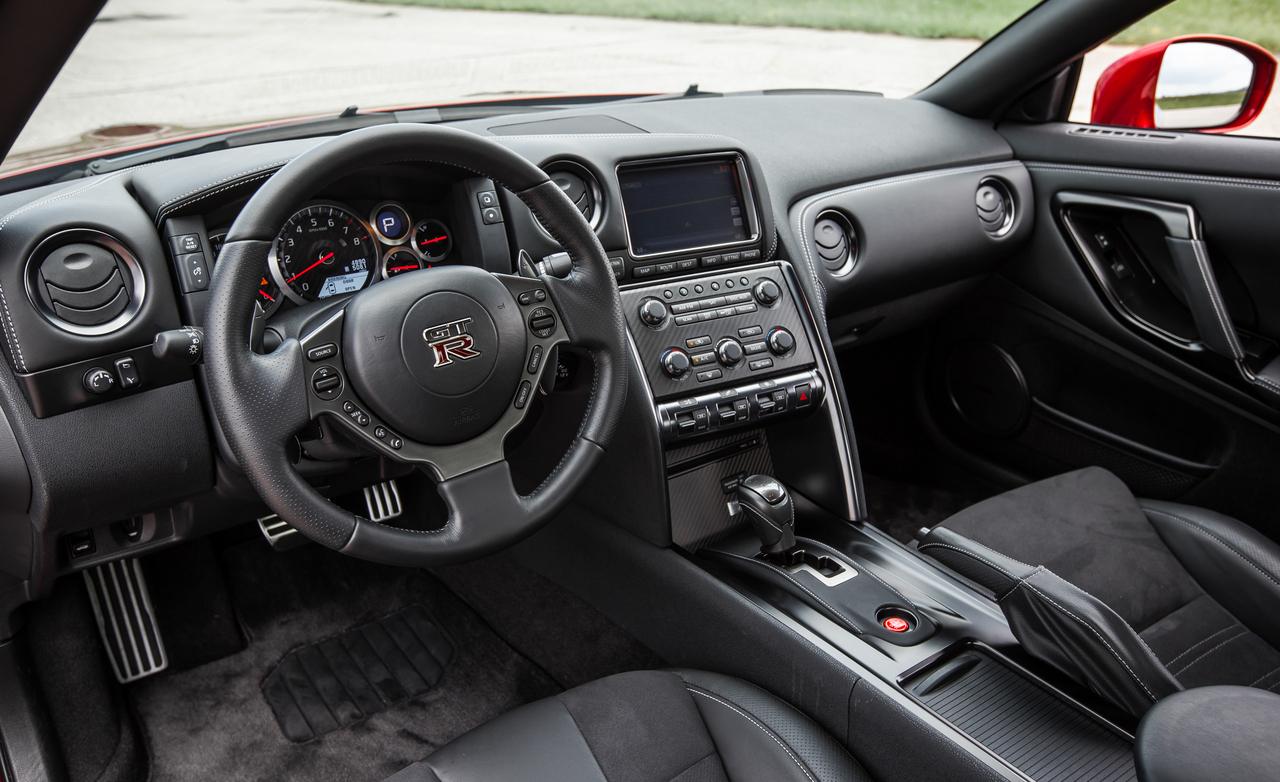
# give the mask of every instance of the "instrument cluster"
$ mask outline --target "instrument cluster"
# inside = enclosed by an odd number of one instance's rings
[[[271,315],[287,300],[298,306],[338,295],[354,293],[379,280],[454,262],[454,241],[449,225],[429,212],[414,215],[402,202],[382,200],[365,213],[339,201],[317,200],[302,206],[284,222],[273,243],[257,289],[257,304],[263,316]],[[210,240],[215,261],[226,234],[225,230],[211,233]]]

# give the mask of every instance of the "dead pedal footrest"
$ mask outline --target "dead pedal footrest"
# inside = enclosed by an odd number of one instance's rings
[[[168,666],[167,656],[139,559],[131,558],[107,562],[86,570],[83,574],[98,628],[115,676],[120,683],[128,683],[162,671]]]

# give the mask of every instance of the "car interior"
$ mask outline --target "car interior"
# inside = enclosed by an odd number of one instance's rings
[[[0,182],[0,780],[246,779],[543,780],[1183,780],[1277,778],[1280,716],[1280,480],[1280,146],[1272,139],[1156,127],[1139,94],[1161,65],[1148,53],[1129,58],[1107,86],[1119,95],[1093,124],[1066,121],[1084,53],[1162,5],[1158,0],[1046,0],[912,98],[824,90],[649,96],[493,113],[449,107],[363,114],[107,157],[75,176],[39,169]],[[23,81],[3,89],[6,147],[101,5],[74,0],[58,20],[25,3],[0,9],[0,68]],[[1242,47],[1252,86],[1219,128],[1247,126],[1273,88],[1275,58]]]

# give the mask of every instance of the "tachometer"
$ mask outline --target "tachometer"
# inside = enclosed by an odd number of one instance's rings
[[[413,229],[412,244],[422,258],[429,263],[436,263],[442,261],[448,256],[452,245],[451,234],[447,226],[439,220],[431,219],[425,219],[417,222]]]
[[[299,210],[287,220],[273,243],[272,258],[285,294],[298,304],[361,290],[368,283],[379,259],[379,251],[368,227],[350,210],[335,204],[316,204]]]

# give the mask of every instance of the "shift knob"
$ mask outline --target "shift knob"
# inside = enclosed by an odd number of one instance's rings
[[[794,508],[786,488],[775,478],[765,475],[751,475],[741,481],[736,490],[736,499],[744,515],[751,523],[761,542],[761,550],[766,554],[776,554],[785,552],[795,547],[794,522]]]

